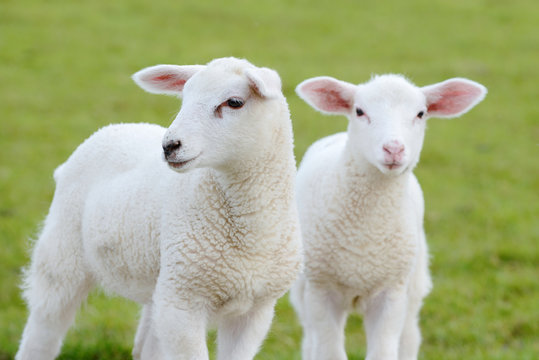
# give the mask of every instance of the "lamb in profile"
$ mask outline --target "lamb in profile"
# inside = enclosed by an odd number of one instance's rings
[[[457,78],[421,88],[417,87],[400,75],[382,75],[358,86],[328,77],[317,77],[302,82],[296,90],[300,97],[322,113],[346,115],[349,120],[348,131],[324,138],[314,143],[307,151],[298,170],[296,192],[305,256],[305,270],[293,287],[291,300],[302,323],[304,334],[302,351],[304,360],[341,360],[347,358],[344,346],[344,325],[350,311],[363,311],[367,342],[367,360],[409,360],[417,358],[421,338],[418,326],[418,316],[423,298],[430,292],[431,282],[428,267],[428,254],[423,225],[424,202],[420,186],[412,171],[418,162],[423,142],[427,117],[454,117],[465,113],[484,98],[486,90],[482,85],[465,79]]]
[[[68,160],[55,171],[56,191],[42,232],[33,250],[31,265],[27,271],[24,293],[30,312],[16,360],[54,359],[79,306],[93,287],[97,285],[144,305],[132,355],[136,359],[208,359],[206,332],[210,325],[218,328],[218,358],[241,360],[254,357],[270,326],[276,300],[286,292],[296,278],[301,266],[301,245],[294,192],[295,166],[291,121],[278,74],[273,70],[255,67],[245,60],[222,58],[203,66],[160,65],[143,69],[134,75],[135,82],[149,92],[184,96],[181,110],[168,129],[148,124],[120,124],[102,128],[78,147]]]

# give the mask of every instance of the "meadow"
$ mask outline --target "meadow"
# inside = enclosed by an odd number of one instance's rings
[[[178,99],[144,93],[130,79],[131,74],[146,66],[162,63],[194,64],[225,56],[243,57],[258,65],[274,68],[280,73],[293,119],[298,163],[309,144],[319,138],[346,129],[346,118],[321,116],[298,98],[293,89],[300,81],[313,76],[328,75],[355,83],[364,82],[376,73],[403,73],[420,86],[459,76],[478,81],[490,89],[486,99],[463,118],[450,120],[430,119],[421,160],[415,172],[423,188],[426,204],[425,224],[430,250],[434,287],[422,310],[421,325],[424,336],[420,359],[539,359],[539,107],[539,3],[535,0],[416,0],[402,1],[318,0],[230,1],[100,0],[3,0],[0,4],[0,360],[13,359],[27,314],[19,289],[22,269],[28,262],[31,239],[36,237],[54,192],[53,172],[87,136],[103,125],[119,122],[150,122],[168,126],[181,104]],[[140,307],[133,303],[95,291],[83,306],[65,341],[60,359],[129,359]],[[257,359],[300,359],[301,330],[286,296],[279,301],[272,329]],[[365,343],[360,316],[352,316],[347,323],[347,350],[350,360],[364,359]],[[213,348],[215,333],[210,333],[208,342]]]

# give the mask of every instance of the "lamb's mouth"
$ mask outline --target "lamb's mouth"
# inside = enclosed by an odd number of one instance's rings
[[[403,165],[402,163],[394,162],[392,163],[387,163],[383,165],[390,170],[393,170],[398,168],[402,166]]]
[[[180,169],[184,167],[192,162],[197,159],[200,155],[200,154],[188,160],[182,161],[169,161],[167,160],[168,165],[173,168],[176,169]]]

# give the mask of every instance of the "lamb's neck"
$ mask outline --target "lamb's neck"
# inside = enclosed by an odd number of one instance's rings
[[[399,175],[388,175],[383,173],[359,154],[353,154],[345,149],[337,167],[339,170],[338,176],[340,184],[346,188],[347,193],[352,194],[357,194],[349,199],[353,201],[355,197],[360,196],[364,198],[369,197],[390,197],[397,201],[403,197],[411,173],[410,169]]]
[[[260,156],[244,161],[235,168],[214,172],[215,180],[222,193],[223,198],[232,213],[237,211],[236,215],[260,213],[272,209],[286,209],[294,203],[293,194],[295,175],[295,164],[292,141],[277,131],[272,142],[276,146],[269,146],[267,151],[263,152]]]

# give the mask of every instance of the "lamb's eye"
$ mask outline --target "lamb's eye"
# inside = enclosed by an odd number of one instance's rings
[[[420,111],[417,115],[417,116],[420,120],[424,115],[424,111]]]
[[[360,117],[364,115],[364,113],[362,109],[360,108],[356,108],[356,113],[358,117]]]
[[[226,103],[230,108],[238,109],[242,107],[244,105],[244,101],[242,99],[233,97],[233,98],[228,99]]]

